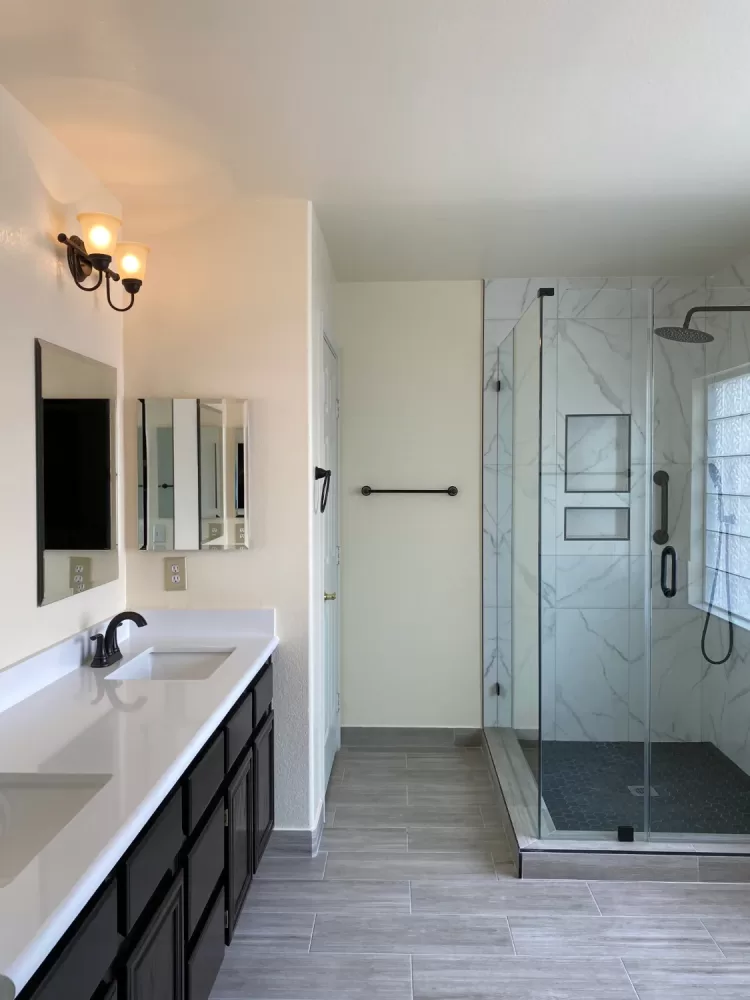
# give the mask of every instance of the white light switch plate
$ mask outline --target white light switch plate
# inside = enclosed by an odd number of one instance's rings
[[[164,559],[164,588],[168,591],[183,591],[187,589],[186,568],[186,558],[181,556],[171,556]]]

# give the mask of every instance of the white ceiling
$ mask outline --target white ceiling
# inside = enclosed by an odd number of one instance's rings
[[[309,197],[316,206],[339,279],[702,272],[750,247],[750,4],[747,0],[143,0],[82,6],[59,0],[0,0],[0,81],[102,177],[123,202],[130,238],[149,238],[161,230],[199,220],[219,202],[240,196],[276,195]]]

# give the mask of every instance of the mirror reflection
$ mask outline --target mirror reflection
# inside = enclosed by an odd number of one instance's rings
[[[38,546],[37,573],[38,604],[45,605],[114,580],[118,577],[115,482],[117,373],[115,368],[38,339],[36,345],[37,483],[37,524]]]
[[[138,528],[140,549],[161,551],[176,551],[206,549],[230,550],[248,548],[245,491],[247,472],[247,400],[176,398],[174,399],[138,399]]]

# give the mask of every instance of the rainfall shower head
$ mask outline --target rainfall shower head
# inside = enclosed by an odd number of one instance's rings
[[[664,339],[683,343],[702,344],[708,343],[714,340],[714,337],[709,333],[687,326],[678,327],[676,326],[657,327],[654,331],[656,335]]]

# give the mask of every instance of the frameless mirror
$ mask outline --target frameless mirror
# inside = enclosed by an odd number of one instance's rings
[[[35,344],[37,455],[37,596],[39,605],[46,605],[118,578],[115,482],[117,370],[112,367],[38,339]]]
[[[248,404],[245,400],[180,398],[138,399],[138,536],[140,549],[162,551],[185,551],[201,549],[235,550],[248,548],[246,497]]]

